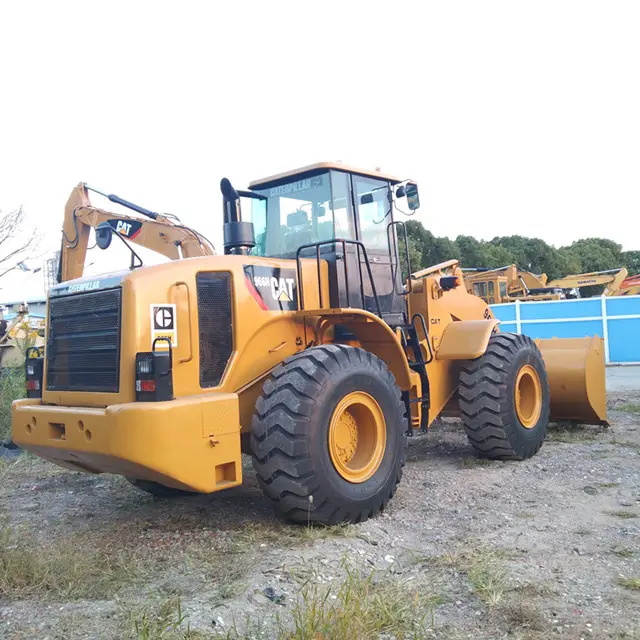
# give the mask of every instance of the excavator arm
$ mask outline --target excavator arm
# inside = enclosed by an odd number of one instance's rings
[[[628,276],[628,272],[626,268],[622,268],[612,270],[570,275],[550,281],[546,286],[567,289],[575,289],[586,286],[603,285],[607,285],[603,293],[606,296],[612,295],[619,290],[622,283]]]
[[[105,222],[128,241],[145,247],[174,260],[183,258],[211,255],[216,255],[213,246],[202,236],[195,231],[160,214],[153,214],[155,218],[145,219],[109,212],[91,205],[87,187],[84,183],[80,183],[73,190],[65,207],[62,244],[58,276],[58,281],[62,282],[83,276],[90,230]]]

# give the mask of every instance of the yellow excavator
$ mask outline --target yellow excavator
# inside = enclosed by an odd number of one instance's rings
[[[495,304],[513,301],[512,297],[522,299],[528,295],[530,290],[545,287],[547,280],[546,274],[537,275],[525,270],[520,269],[514,264],[494,269],[472,268],[463,268],[464,280],[468,292],[482,298],[489,304]]]
[[[568,275],[558,279],[555,279],[547,283],[547,288],[559,288],[565,290],[577,290],[582,287],[589,286],[606,285],[601,295],[609,296],[617,294],[628,275],[627,269],[623,267],[616,269],[579,274],[575,275]]]
[[[73,190],[65,206],[62,244],[57,279],[59,283],[82,277],[84,272],[90,232],[93,227],[97,233],[109,238],[113,232],[126,241],[148,248],[173,260],[189,257],[215,255],[215,250],[211,242],[195,230],[180,223],[177,217],[171,214],[156,213],[113,194],[107,194],[84,183],[79,183]],[[89,196],[90,191],[100,194],[114,203],[130,209],[145,217],[146,219],[111,212],[92,206]],[[132,261],[136,257],[132,252]]]
[[[489,304],[497,304],[518,301],[543,301],[580,298],[579,287],[605,285],[603,296],[620,295],[622,283],[629,276],[626,268],[569,275],[549,281],[546,274],[536,275],[530,272],[518,269],[516,265],[511,265],[490,270],[472,269],[463,271],[468,292],[480,297]]]
[[[603,347],[601,339],[533,340],[527,336],[501,332],[488,304],[466,290],[457,260],[411,273],[406,234],[400,214],[419,208],[418,186],[413,181],[334,163],[320,163],[253,181],[247,191],[237,192],[228,179],[222,179],[224,254],[200,256],[144,267],[133,260],[129,270],[60,283],[49,290],[46,355],[26,361],[27,398],[12,404],[12,438],[20,446],[63,467],[88,473],[119,473],[140,489],[160,497],[215,492],[243,483],[242,451],[252,456],[256,476],[265,494],[287,519],[298,522],[359,522],[378,514],[392,498],[402,477],[407,437],[428,429],[440,414],[456,412],[477,455],[501,460],[521,460],[534,456],[543,444],[550,418],[602,424],[607,422]],[[107,248],[117,230],[108,224],[96,230],[98,248]],[[401,249],[410,271],[402,274]]]

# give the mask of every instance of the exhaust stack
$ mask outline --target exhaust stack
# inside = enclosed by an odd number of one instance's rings
[[[223,197],[224,217],[223,231],[224,241],[224,255],[234,254],[247,255],[252,248],[255,247],[254,223],[242,221],[241,217],[240,196],[226,177],[221,180],[220,186]]]

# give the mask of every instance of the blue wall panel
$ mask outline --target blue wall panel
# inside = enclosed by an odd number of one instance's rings
[[[608,321],[609,343],[610,362],[640,362],[640,319],[617,319]]]
[[[496,318],[502,321],[515,321],[516,318],[515,303],[507,303],[509,304],[491,305],[491,309],[493,313]]]
[[[634,297],[610,297],[606,299],[607,311],[607,315],[640,315],[640,297],[632,296]]]
[[[601,319],[602,311],[602,298],[546,302],[527,302],[519,304],[522,333],[534,338],[604,337],[603,324]],[[609,356],[611,363],[619,363],[640,362],[640,317],[632,317],[640,315],[640,295],[631,297],[610,297],[605,299],[607,316]],[[516,332],[517,328],[515,320],[515,304],[492,305],[495,317],[501,320],[500,330],[504,332]],[[579,318],[598,318],[583,321]],[[615,316],[615,320],[608,317]]]
[[[565,338],[588,337],[594,336],[603,337],[602,322],[598,320],[593,321],[581,321],[569,322],[547,323],[522,323],[522,333],[533,338]]]
[[[584,317],[596,317],[601,316],[601,304],[600,299],[586,299],[580,300],[540,302],[533,303],[529,302],[520,303],[520,314],[522,320],[529,319],[581,318]]]

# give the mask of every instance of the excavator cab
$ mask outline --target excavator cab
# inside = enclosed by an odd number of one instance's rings
[[[483,281],[472,282],[472,290],[473,294],[483,299],[488,304],[498,304],[506,301],[507,295],[507,289],[508,281],[506,277],[502,276],[496,276]]]
[[[404,323],[403,281],[399,257],[398,227],[404,232],[403,223],[395,220],[393,206],[401,200],[400,207],[404,210],[419,206],[416,184],[412,183],[408,193],[403,180],[389,175],[360,174],[356,171],[324,163],[251,182],[249,192],[240,192],[242,218],[253,223],[255,240],[251,255],[275,258],[327,261],[330,304],[334,308],[348,307],[362,309],[378,314],[389,324],[395,325]]]

